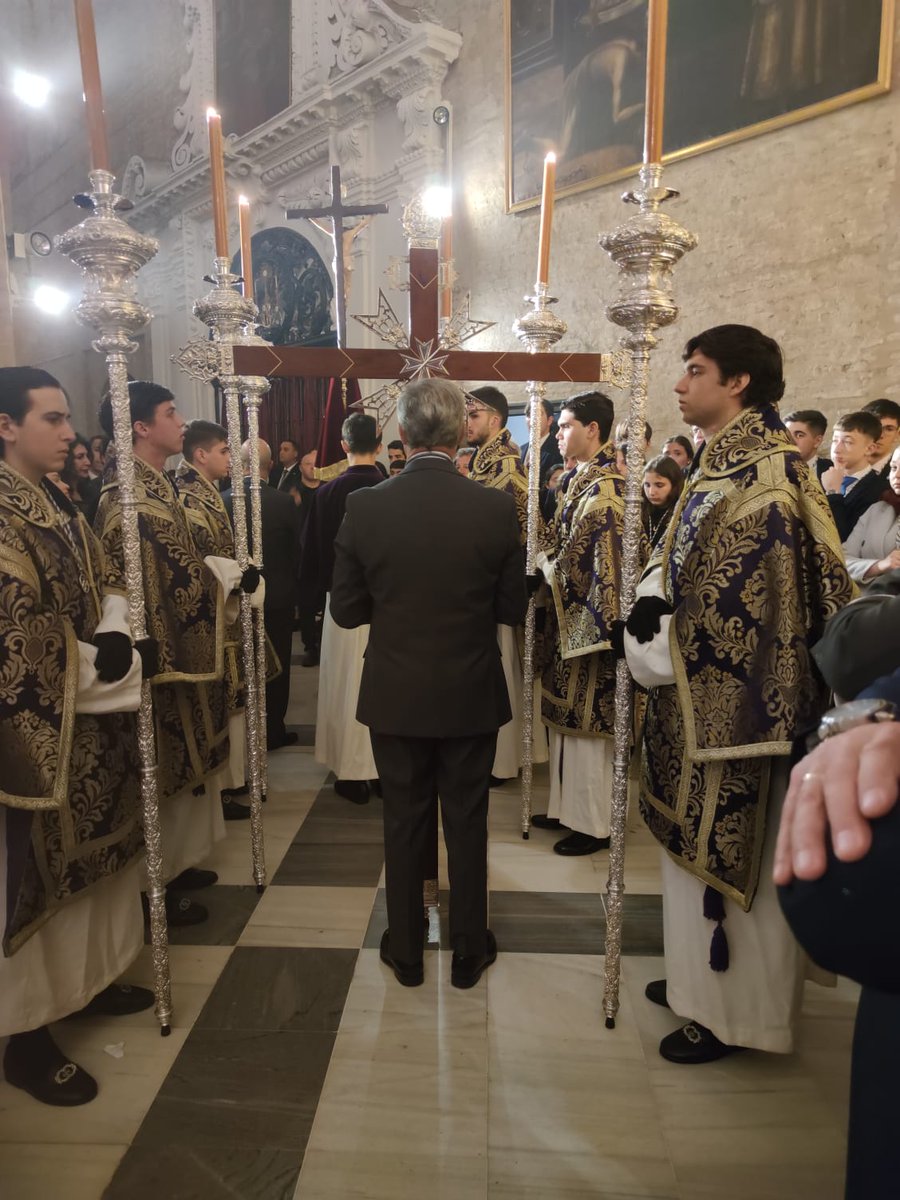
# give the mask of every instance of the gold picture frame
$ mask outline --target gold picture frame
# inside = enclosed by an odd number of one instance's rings
[[[666,162],[674,162],[788,126],[890,92],[897,0],[737,0],[670,0],[666,102]],[[507,212],[523,211],[539,203],[543,156],[552,148],[559,156],[556,196],[564,197],[635,175],[641,156],[646,45],[647,0],[504,0],[506,191]]]

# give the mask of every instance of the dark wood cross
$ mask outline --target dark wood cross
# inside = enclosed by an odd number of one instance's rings
[[[379,313],[355,318],[392,344],[390,348],[307,347],[297,346],[233,346],[234,373],[242,375],[407,381],[425,376],[445,376],[455,381],[488,381],[500,384],[515,381],[564,382],[595,385],[605,382],[626,388],[630,378],[629,359],[626,353],[542,353],[462,350],[460,343],[490,324],[468,321],[468,302],[452,317],[450,327],[442,331],[439,319],[439,250],[435,247],[409,246],[409,321],[407,330],[403,330],[384,295],[379,291]]]
[[[335,304],[338,347],[345,347],[347,330],[346,321],[346,288],[344,242],[345,237],[352,237],[353,227],[345,230],[343,222],[347,217],[365,217],[389,212],[387,204],[363,205],[344,205],[341,192],[340,167],[334,164],[331,169],[332,189],[331,205],[312,208],[287,209],[285,215],[287,219],[305,219],[327,218],[331,220],[334,251],[333,267],[335,276]]]

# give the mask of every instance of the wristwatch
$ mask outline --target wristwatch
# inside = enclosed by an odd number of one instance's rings
[[[891,702],[877,699],[858,699],[841,704],[825,713],[820,722],[815,737],[815,745],[827,739],[865,724],[898,720],[897,706]]]

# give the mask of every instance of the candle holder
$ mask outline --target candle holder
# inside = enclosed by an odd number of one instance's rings
[[[228,257],[216,256],[212,274],[203,278],[212,285],[210,292],[195,302],[192,312],[212,331],[213,339],[193,339],[171,359],[193,378],[209,383],[217,378],[224,394],[229,448],[232,466],[232,494],[236,560],[242,572],[249,566],[247,511],[242,477],[238,472],[241,459],[240,396],[242,378],[234,374],[233,346],[248,336],[246,331],[255,322],[257,311],[254,301],[235,290],[242,277],[231,272]],[[242,591],[240,599],[242,655],[244,672],[246,744],[250,793],[250,828],[253,878],[259,893],[265,890],[266,876],[262,820],[264,737],[260,722],[260,681],[265,679],[264,634],[262,667],[258,662],[259,621],[255,632],[251,597]],[[255,504],[259,508],[259,460],[256,446],[256,481]],[[254,541],[256,552],[261,553],[261,521],[260,517],[254,524],[260,534]],[[256,442],[251,436],[251,455]]]
[[[625,202],[636,205],[639,210],[611,233],[600,236],[599,242],[619,268],[619,296],[606,308],[609,319],[627,331],[622,343],[631,354],[632,368],[628,426],[628,452],[620,602],[620,614],[624,620],[633,606],[641,565],[641,489],[644,436],[651,353],[657,344],[656,331],[675,322],[679,311],[673,296],[673,270],[685,254],[697,246],[697,238],[660,210],[661,204],[677,197],[679,192],[662,185],[663,167],[657,162],[641,167],[638,187],[622,196]],[[613,1029],[619,1005],[625,840],[628,799],[628,775],[632,746],[634,688],[625,660],[619,659],[616,674],[614,780],[611,819],[609,874],[607,881],[604,1008],[607,1028]]]
[[[529,840],[532,810],[534,730],[536,712],[534,658],[535,634],[535,597],[531,595],[526,613],[523,671],[524,705],[522,727],[523,744],[521,829],[523,840]],[[524,298],[533,307],[513,322],[513,332],[531,354],[548,352],[566,332],[568,325],[548,307],[556,302],[546,283],[536,282],[534,294]],[[529,470],[528,475],[526,564],[527,574],[534,574],[536,567],[540,513],[539,504],[540,416],[541,406],[546,394],[546,384],[540,380],[527,382],[530,404]]]
[[[147,637],[136,493],[127,367],[128,356],[138,348],[132,337],[149,322],[151,314],[136,299],[136,273],[158,252],[158,243],[128,226],[117,214],[131,205],[113,191],[114,175],[98,168],[89,173],[91,192],[74,197],[79,207],[90,211],[81,223],[55,239],[56,249],[81,268],[85,292],[75,311],[76,320],[98,332],[92,347],[105,356],[109,381],[121,509],[125,582],[131,634],[136,642]],[[157,772],[157,759],[151,685],[143,680],[136,728],[141,768],[141,787],[156,1014],[163,1037],[170,1033],[172,1010]]]

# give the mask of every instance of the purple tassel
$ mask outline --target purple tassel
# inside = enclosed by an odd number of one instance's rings
[[[726,916],[724,898],[720,892],[708,885],[704,891],[703,907],[704,917],[717,923],[711,939],[709,964],[712,971],[723,972],[727,970],[730,964],[730,955],[727,937],[722,924]]]

